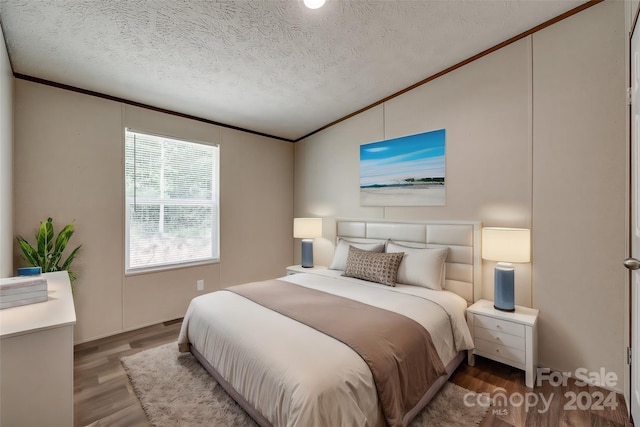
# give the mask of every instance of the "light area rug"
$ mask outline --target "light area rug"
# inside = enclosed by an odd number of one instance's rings
[[[257,426],[249,416],[217,383],[190,353],[178,353],[177,343],[170,343],[122,358],[122,362],[149,421],[155,427],[181,426],[214,426],[218,427]],[[428,426],[451,427],[478,426],[488,410],[478,405],[470,407],[466,405],[464,397],[469,391],[448,381],[426,408],[413,420],[409,427],[424,427]],[[476,402],[475,398],[466,401]]]

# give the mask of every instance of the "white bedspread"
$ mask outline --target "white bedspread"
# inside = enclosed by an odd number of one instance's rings
[[[185,316],[178,341],[178,345],[192,344],[227,381],[255,408],[275,426],[381,426],[386,423],[379,407],[373,378],[367,365],[358,354],[344,344],[305,325],[270,310],[232,292],[214,292],[193,299]],[[461,350],[472,348],[472,339],[465,320],[466,301],[453,293],[403,285],[393,288],[356,279],[342,277],[338,271],[320,271],[292,275],[279,279],[346,297],[402,314],[413,319],[428,329],[445,367]]]

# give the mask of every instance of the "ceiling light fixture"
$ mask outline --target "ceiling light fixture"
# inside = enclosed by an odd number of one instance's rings
[[[324,5],[326,0],[303,0],[306,7],[310,9],[317,9],[323,6]]]

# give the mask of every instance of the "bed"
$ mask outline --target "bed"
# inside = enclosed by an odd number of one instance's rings
[[[480,274],[479,249],[479,223],[462,221],[415,222],[339,219],[336,223],[336,251],[329,269],[285,276],[274,280],[234,287],[193,298],[184,319],[178,341],[179,351],[190,351],[235,400],[262,426],[364,426],[407,425],[432,398],[464,358],[465,351],[474,346],[465,320],[466,305],[478,299]],[[428,343],[419,347],[416,365],[408,353],[392,357],[402,383],[390,382],[370,355],[378,353],[362,346],[361,341],[378,343],[396,339],[414,343],[423,340],[399,337],[419,324],[415,332],[428,335]],[[380,284],[367,277],[372,263],[401,263],[394,274],[399,283]],[[333,326],[317,326],[315,311],[322,312],[320,301],[326,298]],[[298,292],[302,301],[318,302],[317,306],[304,305],[286,308],[290,298],[298,303]],[[395,330],[383,315],[402,319],[406,323]],[[402,402],[390,402],[388,395],[411,394],[412,398]],[[425,274],[415,272],[416,262],[433,264]],[[350,331],[361,323],[367,333]],[[344,318],[339,317],[344,310],[357,314]],[[378,338],[388,328],[390,337]],[[278,289],[281,294],[260,294]],[[364,275],[356,268],[364,266]],[[332,335],[344,332],[348,337]],[[376,311],[366,314],[363,308]],[[430,371],[422,375],[423,366]],[[423,384],[419,378],[430,379]]]

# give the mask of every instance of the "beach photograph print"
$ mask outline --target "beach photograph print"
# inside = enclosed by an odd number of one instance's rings
[[[362,206],[444,206],[446,201],[445,160],[445,128],[440,130],[360,145],[360,197]]]

